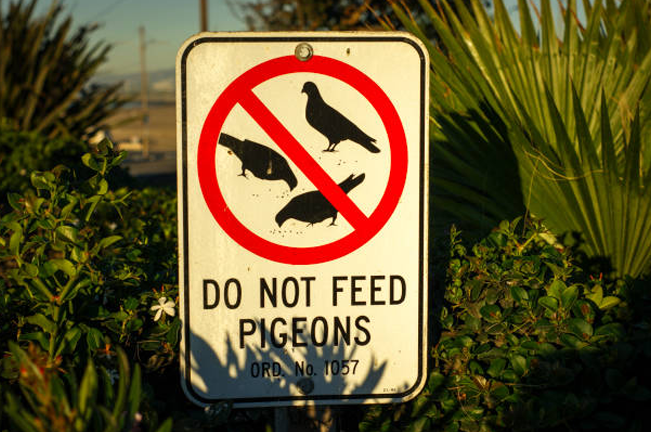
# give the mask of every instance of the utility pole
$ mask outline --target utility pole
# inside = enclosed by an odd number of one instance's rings
[[[148,82],[146,66],[146,58],[145,56],[146,50],[145,27],[141,25],[139,29],[140,41],[140,50],[141,72],[141,100],[142,122],[142,143],[143,147],[142,153],[146,159],[149,155],[149,121],[148,98]]]
[[[208,8],[207,4],[207,0],[200,0],[200,32],[204,32],[208,31],[208,25],[207,8]]]

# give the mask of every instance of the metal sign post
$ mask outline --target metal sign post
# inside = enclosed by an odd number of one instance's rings
[[[202,33],[185,42],[177,58],[177,89],[180,269],[183,334],[181,367],[185,392],[194,403],[206,405],[228,398],[238,407],[401,402],[416,396],[426,381],[427,294],[428,64],[426,51],[417,39],[405,33]]]

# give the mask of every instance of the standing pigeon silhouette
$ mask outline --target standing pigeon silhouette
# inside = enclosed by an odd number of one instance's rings
[[[306,93],[308,97],[306,107],[306,119],[308,123],[328,139],[329,145],[325,151],[334,151],[336,146],[342,141],[347,140],[353,141],[373,153],[377,153],[381,150],[373,144],[377,141],[366,134],[358,127],[338,111],[326,103],[321,96],[317,86],[312,82],[306,82],[302,89],[302,93]]]
[[[324,197],[319,190],[304,193],[296,196],[276,215],[275,220],[279,227],[288,219],[295,219],[306,222],[310,225],[320,222],[330,217],[332,218],[330,226],[334,225],[338,214],[337,209]],[[358,176],[351,175],[338,185],[345,193],[348,193],[354,188],[364,181],[365,173]]]
[[[246,177],[246,170],[248,170],[256,177],[265,180],[284,180],[288,185],[291,191],[297,184],[297,179],[291,169],[286,159],[281,155],[272,149],[268,147],[246,139],[242,141],[227,134],[222,133],[219,138],[219,144],[229,149],[240,159],[242,172],[240,175]]]

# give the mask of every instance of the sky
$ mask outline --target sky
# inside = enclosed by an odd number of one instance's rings
[[[186,39],[199,32],[199,0],[58,0],[64,7],[64,14],[73,16],[73,25],[77,26],[95,22],[102,26],[92,34],[92,42],[105,41],[113,46],[107,62],[99,70],[97,77],[140,73],[139,41],[139,27],[144,25],[147,43],[146,64],[148,72],[173,69],[177,51]],[[245,24],[233,14],[232,7],[245,0],[208,0],[208,30],[213,31],[241,31],[246,29]],[[506,7],[517,22],[517,0],[504,0]],[[37,14],[44,14],[50,6],[52,0],[37,0]]]
[[[199,0],[59,0],[64,7],[64,14],[73,16],[73,25],[77,26],[94,22],[100,23],[101,27],[93,33],[93,42],[102,40],[113,45],[108,61],[100,70],[99,75],[119,75],[140,72],[139,41],[139,27],[144,25],[147,43],[146,58],[147,70],[152,71],[174,68],[177,51],[185,40],[199,32]],[[245,30],[245,24],[236,18],[229,7],[226,0],[208,0],[208,27],[210,31],[232,31]],[[51,0],[38,0],[36,13],[41,14],[46,13],[51,4]],[[238,0],[231,0],[231,4],[236,5]]]

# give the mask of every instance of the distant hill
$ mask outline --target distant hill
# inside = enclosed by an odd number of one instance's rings
[[[175,89],[175,69],[165,69],[148,72],[149,96],[151,100],[161,99],[166,100],[170,98],[174,99]],[[94,83],[105,85],[111,85],[119,82],[123,82],[122,93],[129,95],[139,95],[141,90],[141,73],[131,73],[129,74],[109,74],[96,76],[93,80]]]

